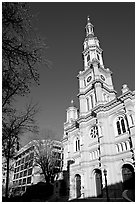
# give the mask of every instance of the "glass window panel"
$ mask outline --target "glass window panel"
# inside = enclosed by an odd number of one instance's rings
[[[22,185],[23,183],[23,185],[26,184],[26,178],[24,178],[23,181]]]
[[[23,172],[20,172],[20,178],[23,176]]]
[[[24,165],[21,165],[21,170],[25,169],[24,168]]]
[[[29,157],[30,160],[33,159],[34,155],[34,153],[33,151],[30,155],[30,159]]]
[[[127,132],[126,131],[124,119],[122,118],[121,122],[122,128],[123,133]]]
[[[27,155],[25,159],[25,161],[28,161],[29,159],[29,155]]]
[[[21,161],[20,159],[18,162],[18,165],[20,165]]]
[[[91,60],[90,59],[90,55],[87,56],[87,61]]]
[[[27,169],[26,171],[25,169],[23,177],[24,176],[28,175],[27,174]]]
[[[22,191],[25,191],[25,186],[22,186]]]
[[[19,185],[21,185],[22,181],[22,179],[19,180]]]
[[[31,177],[28,177],[27,180],[27,184],[31,183]]]
[[[28,162],[26,162],[24,166],[24,169],[28,168]]]
[[[21,162],[23,165],[24,161],[24,158],[22,158]]]
[[[120,123],[118,120],[116,124],[117,124],[117,129],[119,136],[121,134]]]
[[[32,173],[32,168],[28,170],[28,175],[31,175]]]
[[[32,159],[29,163],[29,167],[32,167],[33,163],[33,161]]]

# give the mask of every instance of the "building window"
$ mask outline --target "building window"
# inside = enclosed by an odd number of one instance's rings
[[[121,151],[119,149],[119,144],[117,144],[116,147],[117,152]]]
[[[27,180],[27,184],[31,183],[31,177],[28,177]]]
[[[26,178],[24,178],[23,181],[22,185],[23,183],[23,185],[26,184]]]
[[[19,178],[20,177],[21,178],[23,176],[23,172],[20,172]]]
[[[78,138],[76,138],[76,152],[80,150],[80,139]]]
[[[19,172],[19,167],[17,167],[17,171],[15,172]]]
[[[100,60],[99,55],[98,53],[97,55],[97,59]]]
[[[24,166],[24,169],[28,168],[28,162],[26,162]]]
[[[25,186],[22,186],[22,191],[25,191]]]
[[[22,183],[22,179],[19,180],[19,185],[23,184]]]
[[[21,161],[22,165],[24,162],[24,157]]]
[[[33,159],[34,155],[34,153],[33,151],[30,155],[30,159],[29,157],[30,160]]]
[[[32,167],[33,163],[33,161],[32,159],[29,163],[29,167]]]
[[[91,96],[91,104],[92,108],[91,106],[92,109],[94,105],[93,104],[93,96],[91,94],[90,98]]]
[[[124,118],[125,117],[118,117],[116,124],[117,128],[117,131],[118,135],[122,134],[126,132],[126,122]]]
[[[29,155],[27,155],[25,159],[26,163],[29,159]]]
[[[21,165],[21,170],[23,170],[24,166],[25,165]]]
[[[90,55],[88,53],[87,59],[87,63],[90,59]]]
[[[32,173],[32,168],[28,170],[28,175],[31,175]]]
[[[133,116],[131,114],[129,115],[131,120],[131,124],[133,127],[134,123]]]
[[[97,126],[93,126],[90,131],[90,134],[91,138],[96,138],[98,135],[98,127]]]
[[[24,176],[28,175],[27,174],[27,170],[24,171]]]
[[[90,108],[89,105],[89,98],[87,98],[87,110],[88,112]]]

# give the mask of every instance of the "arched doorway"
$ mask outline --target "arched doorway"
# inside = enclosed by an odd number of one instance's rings
[[[97,197],[101,197],[102,195],[102,177],[101,170],[97,169],[95,171],[95,176],[96,190],[96,195]]]
[[[123,183],[123,190],[133,188],[135,184],[135,182],[134,169],[132,165],[128,164],[124,164],[122,167],[122,171]]]
[[[75,177],[76,185],[76,196],[78,199],[81,195],[81,177],[78,173]]]

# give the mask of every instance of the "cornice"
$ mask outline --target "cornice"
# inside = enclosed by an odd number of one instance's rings
[[[121,101],[119,99],[123,100],[124,101],[128,98],[132,99],[135,95],[135,92],[134,91],[130,91],[129,89],[129,91],[123,94],[118,97],[117,97],[111,101],[105,104],[100,104],[96,106],[89,112],[84,116],[80,116],[74,123],[69,126],[70,127],[65,128],[65,131],[70,132],[71,132],[77,129],[79,127],[76,127],[76,123],[80,124],[80,123],[89,121],[90,120],[96,117],[92,116],[92,112],[98,113],[97,114],[101,112],[105,112],[110,110],[121,104]]]
[[[100,83],[102,87],[110,93],[116,93],[114,94],[118,93],[113,89],[110,89],[104,85],[104,83],[99,79],[95,79],[97,80],[93,80],[91,86],[84,91],[79,93],[78,94],[77,96],[79,97],[81,95],[86,95],[89,91],[93,89],[95,84],[98,83]]]
[[[91,119],[94,118],[91,114],[93,112],[98,113],[102,111],[104,112],[108,111],[117,106],[122,103],[118,100],[120,97],[121,101],[123,98],[123,101],[127,99],[128,98],[133,99],[131,98],[135,95],[134,92],[130,91],[129,91],[125,93],[109,102],[105,104],[100,104],[94,107],[91,111],[92,112],[90,112],[85,116],[80,116],[78,120],[79,123],[84,122],[86,122]]]
[[[90,45],[86,47],[88,48],[85,48],[83,52],[82,51],[83,55],[90,50],[97,49],[102,53],[103,50],[95,44],[94,45]]]

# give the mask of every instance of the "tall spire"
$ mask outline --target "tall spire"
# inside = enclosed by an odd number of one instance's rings
[[[86,36],[89,37],[93,37],[94,36],[93,27],[95,27],[91,24],[90,20],[90,16],[88,14],[87,19],[86,32]]]

